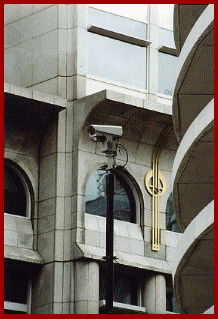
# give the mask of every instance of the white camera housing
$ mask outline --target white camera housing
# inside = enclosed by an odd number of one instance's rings
[[[114,137],[113,138],[114,140],[122,136],[123,132],[123,130],[121,126],[103,125],[93,125],[95,124],[91,125],[87,128],[88,130],[90,139],[96,142],[101,142],[110,135]]]
[[[123,134],[123,130],[121,126],[103,125],[94,125],[94,124],[87,127],[90,139],[95,142],[100,142],[101,151],[107,154],[107,156],[116,156],[117,144],[118,146],[119,139],[122,135]]]

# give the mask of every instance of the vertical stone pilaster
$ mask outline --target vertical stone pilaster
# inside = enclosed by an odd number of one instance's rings
[[[70,4],[68,6],[67,27],[68,25],[67,44],[67,97],[68,101],[76,100],[85,96],[86,94],[86,83],[87,63],[86,54],[87,24],[87,5],[83,4]]]
[[[83,261],[76,261],[75,264],[75,314],[99,314],[99,265],[97,262]]]
[[[68,183],[72,183],[71,179],[66,181],[67,153],[66,133],[67,129],[67,109],[59,113],[57,120],[48,128],[41,145],[39,177],[39,203],[38,234],[38,251],[45,261],[33,288],[34,301],[33,303],[34,313],[70,314],[70,310],[70,270],[71,248],[71,194],[69,191]],[[41,297],[41,290],[49,293]],[[68,169],[72,171],[72,164]],[[40,287],[44,285],[43,289]]]
[[[163,275],[159,274],[153,274],[146,280],[144,288],[144,304],[146,308],[147,313],[150,314],[165,314],[166,312],[166,283],[165,278]]]
[[[156,313],[159,314],[165,314],[166,312],[166,281],[164,276],[160,274],[158,275],[156,275]]]
[[[147,65],[148,71],[148,99],[154,102],[157,102],[158,86],[158,5],[156,4],[149,4],[149,16],[148,33],[149,41],[151,41],[151,45],[149,46],[147,50],[148,56],[148,67]]]

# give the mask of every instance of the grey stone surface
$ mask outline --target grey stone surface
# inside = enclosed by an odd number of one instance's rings
[[[29,234],[24,232],[17,232],[17,246],[22,248],[29,249],[33,249],[33,234]]]
[[[53,154],[57,152],[57,130],[58,130],[56,121],[53,123],[52,123],[50,127],[48,127],[43,137],[41,145],[41,156],[45,156]]]
[[[52,262],[54,257],[54,250],[50,248],[54,247],[55,243],[54,235],[54,231],[49,231],[51,232],[40,234],[38,236],[38,251],[46,263]]]
[[[64,197],[65,193],[65,187],[64,189],[65,183],[65,153],[59,153],[61,152],[57,153],[57,171],[56,188],[57,186],[56,194],[57,196]]]
[[[41,218],[50,216],[55,215],[56,203],[56,202],[55,198],[51,198],[39,202],[38,218]]]
[[[36,264],[42,264],[43,262],[43,260],[39,254],[35,251],[31,249],[21,248],[23,247],[17,247],[5,244],[4,247],[4,258],[6,258],[19,261],[19,260],[24,262]]]
[[[156,309],[155,313],[160,314],[165,314],[166,312],[166,283],[165,279],[163,275],[157,275],[155,279],[156,279]]]
[[[97,232],[89,230],[85,230],[85,244],[88,244],[92,246],[97,246],[98,248],[99,244],[99,232]]]
[[[54,276],[54,266],[51,262],[51,264],[44,265],[39,274],[36,281],[33,292],[33,307],[37,306],[38,307],[49,304],[53,302],[53,294]]]
[[[52,231],[53,229],[54,231],[55,223],[55,215],[51,215],[49,216],[48,216],[41,218],[38,219],[38,234],[40,234]]]
[[[54,303],[62,303],[63,297],[63,263],[59,262],[55,262],[54,265],[54,293],[53,291],[54,297]]]
[[[70,292],[71,286],[71,282],[70,277],[71,279],[71,267],[70,262],[65,262],[63,265],[63,302],[67,304],[68,303],[69,303],[71,299]],[[72,280],[73,282],[73,277]],[[67,306],[66,307],[67,309]]]
[[[61,313],[66,314],[71,314],[74,312],[70,312],[70,303],[69,302],[65,302],[62,304],[63,310],[63,312]]]
[[[129,243],[130,249],[129,248],[130,253],[132,253],[136,255],[139,255],[144,256],[144,245],[143,241],[132,239],[131,239]]]
[[[118,264],[145,271],[171,273],[171,259],[165,261],[165,255],[170,256],[167,249],[176,248],[177,242],[176,238],[165,238],[165,209],[168,193],[161,198],[160,205],[161,248],[158,253],[151,251],[151,197],[145,189],[144,178],[151,166],[153,148],[166,123],[171,117],[171,105],[166,104],[167,97],[160,97],[158,93],[158,57],[157,36],[158,26],[156,4],[150,7],[150,24],[147,35],[152,45],[147,49],[148,59],[148,88],[143,90],[117,83],[90,77],[87,73],[87,5],[82,4],[30,5],[9,5],[5,19],[6,64],[5,75],[10,83],[5,83],[5,92],[28,99],[29,103],[45,103],[66,108],[59,113],[57,120],[46,129],[43,138],[36,142],[27,135],[6,133],[5,156],[14,161],[24,169],[32,182],[35,196],[34,229],[35,242],[33,247],[33,232],[30,220],[10,220],[6,215],[5,226],[5,256],[11,259],[34,263],[44,263],[33,291],[32,314],[99,314],[99,263],[105,255],[105,218],[97,216],[85,214],[85,192],[88,179],[92,172],[108,162],[105,155],[101,153],[99,146],[89,140],[85,126],[94,123],[120,125],[124,126],[124,136],[121,142],[128,151],[129,160],[125,168],[132,177],[130,183],[136,199],[137,223],[133,224],[115,220],[114,224],[115,238],[115,252]],[[175,152],[170,147],[161,154],[161,168],[166,174],[168,190],[171,186],[170,175]],[[163,311],[158,305],[166,302],[161,298],[164,293],[163,282],[155,278],[155,296],[151,290],[148,296],[160,300],[155,304],[154,313]],[[126,159],[121,156],[116,163],[123,165]],[[8,63],[12,59],[14,63]]]
[[[56,206],[55,223],[55,229],[61,230],[65,229],[64,222],[65,224],[65,204],[65,198],[63,197],[58,196],[57,198],[56,196]]]
[[[153,251],[151,248],[151,244],[152,243],[148,242],[143,243],[145,244],[145,256],[156,259],[161,260],[166,260],[166,246],[164,245],[160,245],[160,250],[158,251]]]
[[[53,314],[63,314],[63,304],[62,303],[54,302],[53,305]]]
[[[144,303],[148,314],[165,314],[166,312],[166,284],[164,276],[162,275],[157,274],[157,275],[153,274],[148,277],[145,282],[144,291]]]
[[[55,243],[54,252],[55,256],[54,257],[56,261],[62,261],[64,256],[64,234],[63,230],[55,230]]]
[[[67,229],[64,232],[64,240],[63,257],[65,261],[69,261],[71,258],[71,249],[72,251],[71,244],[71,230]]]
[[[41,158],[40,165],[40,172],[39,181],[40,185],[39,190],[39,199],[40,201],[51,198],[55,196],[56,188],[56,179],[57,161],[57,157],[56,153],[51,155],[47,156]]]

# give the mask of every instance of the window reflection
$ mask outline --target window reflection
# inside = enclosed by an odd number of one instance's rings
[[[134,45],[110,38],[96,34],[88,32],[87,35],[87,48],[88,52],[87,56],[88,70],[88,74],[102,79],[113,81],[120,84],[125,84],[130,86],[139,88],[146,89],[146,48]]]
[[[107,172],[104,170],[98,170],[91,175],[88,181],[86,189],[85,202],[85,213],[92,214],[101,216],[106,217],[107,207],[106,184],[106,176]],[[136,222],[135,201],[133,194],[129,186],[123,178],[117,174],[115,176],[114,206],[114,218],[120,220],[134,223]]]
[[[180,313],[177,305],[176,300],[174,296],[173,287],[172,276],[166,276],[166,311],[168,311],[174,313]]]
[[[113,14],[99,10],[89,7],[88,10],[88,28],[92,26],[96,26],[104,29],[113,31],[120,34],[124,34],[131,37],[134,37],[142,39],[147,40],[147,24],[145,23],[133,20],[114,14]]]
[[[16,171],[9,165],[5,163],[4,168],[4,212],[10,214],[18,215],[21,216],[26,217],[27,208],[27,204],[26,195],[25,189],[20,177]]]
[[[168,29],[173,30],[173,18],[174,8],[174,4],[158,4],[159,12],[159,25],[160,27]]]
[[[137,305],[137,279],[135,276],[127,275],[121,273],[115,272],[114,275],[114,301],[117,302],[125,304]],[[100,295],[99,293],[100,300],[106,300],[106,276],[105,272],[101,271],[100,272]]]
[[[174,56],[167,54],[159,52],[159,93],[172,96],[175,83],[176,71],[176,69],[178,58]]]
[[[173,231],[173,232],[182,233],[182,231],[180,227],[176,218],[176,216],[174,212],[174,208],[173,203],[172,193],[171,193],[168,199],[166,209],[166,230]]]
[[[102,10],[107,11],[105,12],[110,12],[114,14],[130,18],[138,21],[147,22],[147,4],[89,4],[89,6]]]

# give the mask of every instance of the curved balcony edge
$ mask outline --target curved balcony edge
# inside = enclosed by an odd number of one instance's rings
[[[206,141],[210,141],[207,147],[212,153],[214,144],[213,145],[214,134],[213,130],[214,126],[214,98],[201,112],[188,129],[180,144],[175,157],[172,172],[173,194],[175,213],[179,223],[184,230],[188,225],[190,223],[183,219],[189,219],[189,216],[185,216],[181,204],[181,196],[180,198],[181,187],[183,187],[183,196],[190,191],[188,187],[192,185],[196,190],[197,180],[199,185],[204,181],[202,189],[211,183],[211,179],[208,175],[213,173],[213,165],[208,164],[208,153],[203,152],[200,142],[206,145]],[[192,208],[192,213],[194,217],[198,214],[197,205]],[[197,166],[196,164],[198,160],[197,155],[201,156],[201,165]],[[208,170],[203,170],[202,167],[203,163],[209,166]],[[208,204],[206,196],[203,206],[204,207]],[[196,158],[193,159],[193,152],[196,151]],[[204,155],[205,157],[205,163],[202,161]],[[211,162],[214,156],[211,156]],[[208,181],[208,184],[204,182]]]
[[[173,96],[172,111],[173,109],[173,119],[174,127],[177,139],[180,142],[182,138],[180,120],[181,122],[180,111],[180,107],[181,109],[179,98],[181,87],[184,86],[186,76],[190,69],[190,67],[194,61],[197,63],[194,58],[196,56],[198,49],[203,43],[203,42],[211,32],[214,28],[214,5],[209,4],[203,12],[198,19],[187,37],[179,56],[177,72]],[[206,69],[208,67],[204,62],[201,66]],[[196,85],[194,81],[192,81],[192,86]],[[195,69],[196,67],[198,71],[198,66],[196,64]],[[189,92],[183,93],[181,94],[188,94]],[[205,92],[201,92],[201,94],[206,94]],[[204,73],[201,69],[200,73]],[[196,79],[198,75],[196,72]],[[205,84],[205,81],[201,82]],[[211,61],[212,64],[212,58]],[[189,88],[190,91],[190,85]]]
[[[209,4],[175,4],[174,7],[174,39],[177,51],[180,53],[180,52],[187,37],[192,27],[202,13],[208,5]],[[187,13],[189,18],[188,20],[187,18]],[[182,11],[183,8],[183,13]]]
[[[190,224],[185,231],[182,236],[179,243],[180,248],[177,253],[174,260],[172,271],[174,283],[174,291],[178,306],[182,313],[203,313],[213,305],[213,250],[214,232],[213,234],[214,226],[214,201],[213,201],[205,207]]]

